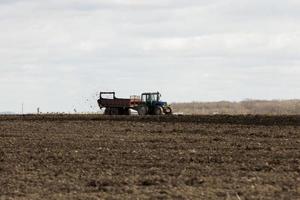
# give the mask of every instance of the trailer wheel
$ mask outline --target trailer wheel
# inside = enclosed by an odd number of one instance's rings
[[[128,109],[125,109],[125,115],[131,115],[131,111],[128,107]]]
[[[111,109],[110,108],[106,108],[104,111],[104,115],[111,115]]]
[[[118,114],[121,115],[130,115],[130,111],[131,112],[129,108],[119,108],[118,110]]]
[[[117,108],[112,108],[111,111],[111,115],[119,115],[119,109]]]

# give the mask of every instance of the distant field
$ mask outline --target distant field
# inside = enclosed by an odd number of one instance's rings
[[[230,116],[226,115],[204,116],[166,116],[158,117],[83,115],[32,115],[18,116],[0,116],[0,199],[135,199],[243,199],[247,200],[300,199],[300,116]]]
[[[300,115],[300,100],[286,100],[280,101],[276,100],[272,101],[252,100],[246,100],[248,101],[234,102],[223,101],[217,102],[203,102],[181,103],[173,103],[172,106],[175,112],[178,112],[186,114],[200,114],[204,115],[219,114],[224,114],[237,115],[242,114],[242,115],[246,114],[261,115]]]

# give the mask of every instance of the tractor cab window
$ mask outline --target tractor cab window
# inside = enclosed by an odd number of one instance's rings
[[[151,94],[149,95],[148,96],[147,102],[148,100],[148,102],[157,101],[157,95],[155,94]]]
[[[145,96],[146,99],[144,100],[147,102],[152,102],[153,101],[152,96],[151,94],[148,94],[146,95]]]
[[[154,93],[155,94],[146,94],[142,95],[142,101],[147,102],[159,101],[159,98],[158,94]]]
[[[151,101],[157,101],[157,95],[155,94],[151,94]]]

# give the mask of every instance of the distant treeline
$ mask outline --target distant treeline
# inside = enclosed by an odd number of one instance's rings
[[[221,101],[219,102],[202,102],[180,103],[172,103],[172,107],[175,112],[186,114],[202,114],[206,115],[217,114],[230,114],[234,115],[239,114],[256,114],[279,115],[300,115],[300,100],[274,100],[270,101],[262,100],[244,100],[246,101],[236,102]]]

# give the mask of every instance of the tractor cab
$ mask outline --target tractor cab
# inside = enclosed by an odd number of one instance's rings
[[[153,104],[153,103],[155,104],[160,101],[161,94],[158,92],[156,93],[143,93],[142,96],[142,101],[147,103],[148,104]]]

